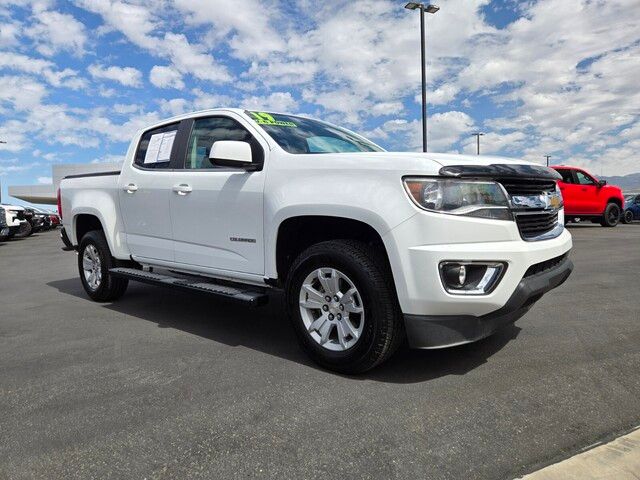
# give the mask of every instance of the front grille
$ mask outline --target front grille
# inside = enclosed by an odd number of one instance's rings
[[[518,228],[523,239],[527,240],[531,240],[553,230],[558,223],[558,212],[539,211],[541,212],[530,213],[514,212]]]
[[[520,179],[506,178],[504,179],[498,179],[510,196],[519,195],[539,195],[546,192],[554,192],[556,188],[556,182],[551,180]]]
[[[546,271],[554,268],[559,265],[568,257],[569,253],[568,252],[560,256],[532,265],[525,273],[524,278],[529,277]]]

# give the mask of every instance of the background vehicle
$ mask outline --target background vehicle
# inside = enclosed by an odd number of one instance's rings
[[[59,212],[64,224],[63,241],[77,249],[79,277],[87,294],[96,301],[112,301],[123,295],[130,280],[210,294],[251,305],[266,303],[268,288],[283,289],[292,325],[304,350],[323,367],[349,373],[366,371],[387,359],[407,336],[412,348],[441,348],[475,341],[522,317],[543,294],[564,282],[573,268],[568,256],[572,243],[565,225],[557,172],[531,163],[495,157],[387,152],[357,134],[323,122],[295,116],[230,109],[216,109],[168,119],[136,134],[121,171],[71,176],[62,180],[59,195]]]
[[[30,207],[34,212],[34,218],[38,218],[41,219],[40,223],[41,223],[40,227],[34,231],[46,231],[52,229],[52,214],[48,211],[38,207]]]
[[[55,229],[56,228],[61,225],[61,221],[59,215],[53,212],[49,212],[50,214],[51,227]]]
[[[567,221],[580,220],[589,220],[597,222],[606,227],[614,227],[618,224],[623,208],[624,201],[621,188],[613,185],[607,185],[607,181],[601,181],[583,169],[567,166],[552,166],[562,176],[562,180],[558,182],[563,197],[565,208],[565,217]]]
[[[631,194],[629,195],[625,195],[624,200],[625,200],[623,216],[622,217],[622,222],[628,224],[635,220],[640,220],[640,194]]]
[[[9,229],[9,232],[7,236],[7,240],[13,237],[22,229],[29,228],[23,225],[27,223],[25,213],[25,209],[19,206],[7,204],[0,205],[3,209],[5,213],[5,220]]]
[[[6,214],[4,208],[0,206],[0,241],[3,241],[9,238],[10,229],[9,228],[7,223]]]

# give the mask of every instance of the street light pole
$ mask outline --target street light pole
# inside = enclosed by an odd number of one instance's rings
[[[546,159],[546,166],[548,167],[550,162],[549,161],[551,157],[550,155],[544,155],[544,156]]]
[[[480,132],[475,132],[477,133],[473,133],[472,136],[476,136],[477,140],[477,155],[480,155],[480,137],[483,136],[484,136],[484,134]]]
[[[426,96],[427,92],[426,67],[426,50],[425,21],[424,14],[425,12],[434,14],[439,10],[439,6],[427,4],[411,2],[404,6],[406,9],[413,10],[419,10],[420,14],[421,49],[421,62],[422,84],[422,120],[423,152],[427,152],[427,107]]]

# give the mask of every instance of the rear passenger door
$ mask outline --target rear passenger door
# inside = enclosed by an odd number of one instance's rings
[[[229,114],[195,118],[189,121],[187,140],[179,162],[179,168],[174,172],[172,189],[169,199],[175,252],[175,262],[189,270],[215,274],[237,272],[260,275],[264,273],[263,228],[263,195],[265,176],[263,169],[255,171],[215,166],[208,158],[214,141],[231,140],[248,142],[251,146],[253,161],[262,165],[269,146],[256,130],[240,117]]]
[[[172,162],[175,158],[177,147],[176,139],[181,122],[174,122],[169,124],[146,131],[140,138],[132,163],[124,165],[119,180],[119,193],[120,209],[125,227],[125,238],[129,249],[134,258],[143,261],[173,262],[174,258],[171,220],[169,215],[170,207],[169,203],[171,191],[174,182],[172,178]]]

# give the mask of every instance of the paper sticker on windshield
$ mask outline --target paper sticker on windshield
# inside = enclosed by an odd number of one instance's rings
[[[256,122],[261,125],[279,126],[288,127],[297,127],[296,123],[289,121],[284,121],[276,120],[271,114],[264,112],[250,112]]]

